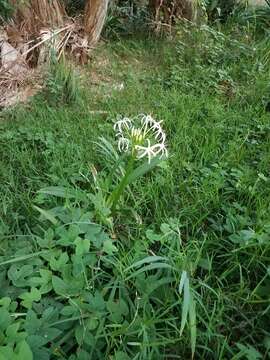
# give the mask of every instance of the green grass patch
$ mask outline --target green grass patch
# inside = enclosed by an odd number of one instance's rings
[[[267,42],[255,39],[252,33],[235,30],[222,33],[204,26],[199,29],[182,25],[174,40],[130,39],[112,42],[97,49],[90,65],[81,72],[82,78],[77,97],[75,74],[62,68],[49,78],[47,89],[28,104],[4,111],[0,114],[0,256],[1,278],[0,301],[0,359],[156,359],[219,359],[268,359],[270,342],[269,324],[270,208],[269,164],[270,158],[269,81]],[[117,160],[103,153],[97,143],[102,135],[117,149],[112,126],[119,115],[133,117],[141,113],[152,114],[155,119],[163,120],[170,158],[128,185],[113,215],[105,200],[121,176],[115,170]]]

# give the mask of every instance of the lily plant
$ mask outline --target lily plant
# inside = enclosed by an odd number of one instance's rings
[[[166,145],[166,135],[162,127],[162,121],[157,121],[150,115],[141,114],[132,119],[125,117],[117,121],[114,125],[114,129],[119,153],[125,155],[127,162],[121,179],[119,183],[111,193],[108,200],[111,207],[112,213],[114,213],[119,200],[127,185],[146,173],[159,163],[160,160],[168,157],[168,153]],[[148,160],[141,165],[136,166],[136,163],[145,158]]]

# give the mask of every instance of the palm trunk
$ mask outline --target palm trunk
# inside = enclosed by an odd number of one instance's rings
[[[45,0],[32,0],[31,2],[31,6],[35,13],[36,17],[38,17],[41,22],[41,23],[47,23],[52,25],[56,25],[58,26],[63,24],[63,19],[66,14],[65,11],[64,6],[57,0],[49,0],[51,1]]]
[[[98,41],[100,37],[106,18],[108,7],[109,0],[88,0],[86,4],[85,11],[85,32],[91,45],[91,46],[95,45]]]
[[[30,33],[37,32],[43,27],[49,26],[50,27],[57,27],[61,26],[66,15],[65,9],[59,0],[30,0],[26,2],[19,4],[17,0],[11,0],[11,2],[15,8],[15,22],[24,26]]]

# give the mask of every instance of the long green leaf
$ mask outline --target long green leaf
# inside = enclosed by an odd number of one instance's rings
[[[55,196],[58,197],[62,198],[71,199],[84,200],[86,196],[83,192],[76,189],[74,189],[58,186],[50,186],[52,187],[47,187],[42,189],[38,191],[38,193]]]
[[[34,253],[26,255],[22,255],[5,261],[1,262],[0,265],[1,266],[18,262],[27,260],[45,253],[48,252],[47,250],[45,251],[41,251]]]
[[[138,261],[130,266],[124,270],[125,272],[133,268],[138,267],[147,263],[152,263],[158,261],[163,261],[161,260],[167,261],[167,259],[163,257],[159,256],[150,256]]]
[[[196,346],[197,327],[196,324],[196,305],[192,292],[190,292],[190,297],[189,314],[189,318],[190,332],[191,342],[192,358],[194,358]]]
[[[184,329],[187,322],[187,318],[189,310],[190,304],[190,293],[189,280],[187,276],[184,281],[184,298],[182,307],[181,326],[180,331],[180,335],[182,335]]]
[[[36,206],[33,206],[34,210],[35,209],[43,216],[48,220],[55,225],[58,223],[57,219],[49,212]]]
[[[139,274],[148,271],[156,269],[166,269],[164,268],[170,269],[172,268],[171,265],[164,263],[154,263],[149,265],[148,265],[138,270],[126,278],[126,280],[128,280],[132,278],[137,276]]]
[[[151,170],[155,167],[160,163],[163,161],[158,157],[153,158],[150,163],[148,161],[143,164],[132,171],[130,175],[128,176],[126,184],[129,184],[133,182]]]
[[[187,272],[185,271],[183,271],[181,277],[179,287],[179,292],[181,296],[183,288],[184,287],[185,281],[187,277]]]

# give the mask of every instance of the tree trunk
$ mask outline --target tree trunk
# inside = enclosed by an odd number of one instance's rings
[[[32,33],[38,32],[43,27],[58,27],[63,25],[63,21],[66,14],[64,7],[59,0],[29,0],[26,2],[19,4],[17,0],[11,0],[15,8],[15,22],[24,26],[26,29]]]
[[[98,41],[100,37],[106,18],[108,7],[109,0],[87,0],[86,6],[85,9],[85,32],[88,38],[89,42],[91,46],[95,45]]]
[[[195,14],[195,0],[149,0],[149,7],[152,14],[154,18],[156,23],[161,21],[166,24],[170,25],[178,18],[184,18],[190,20],[194,20]]]

